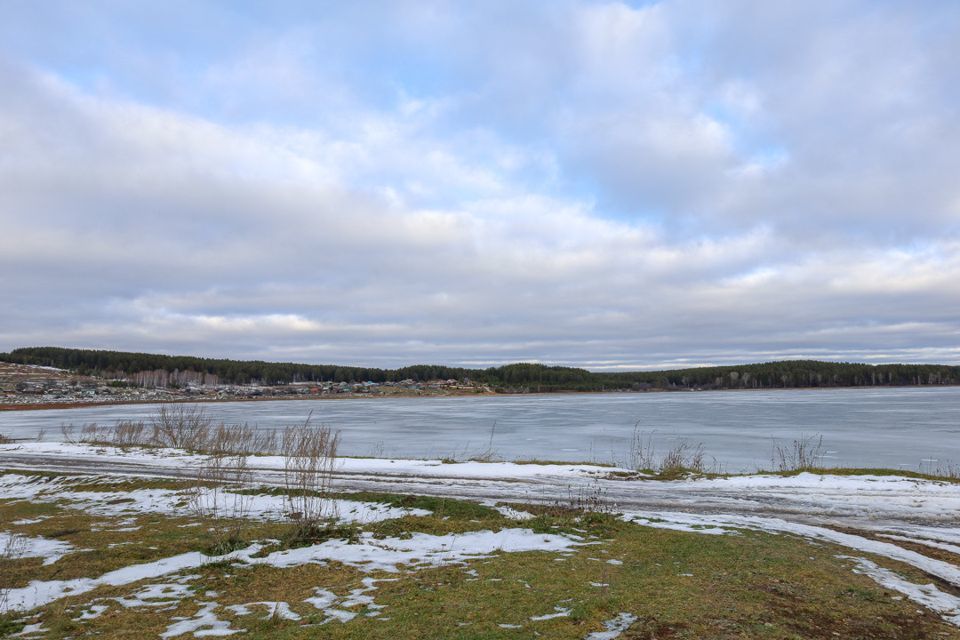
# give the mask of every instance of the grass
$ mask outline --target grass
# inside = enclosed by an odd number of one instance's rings
[[[602,629],[602,622],[626,611],[639,617],[624,638],[760,638],[783,639],[884,638],[960,640],[960,631],[906,600],[899,600],[867,578],[853,573],[851,562],[835,557],[850,551],[823,544],[814,545],[791,536],[749,532],[734,536],[709,536],[637,526],[605,513],[588,513],[562,505],[511,505],[534,514],[535,518],[518,525],[488,507],[459,500],[375,493],[353,493],[338,497],[430,510],[432,515],[400,518],[362,527],[376,535],[401,537],[418,532],[441,534],[523,526],[539,532],[577,534],[589,542],[567,555],[540,552],[501,554],[456,566],[369,575],[387,579],[369,593],[382,608],[380,615],[363,603],[343,608],[359,615],[348,623],[326,622],[322,612],[303,602],[319,586],[341,596],[361,587],[365,572],[336,563],[281,569],[220,563],[189,571],[196,596],[164,607],[124,608],[114,604],[99,618],[79,622],[77,615],[95,599],[131,595],[143,584],[100,588],[94,592],[58,601],[24,618],[0,617],[0,634],[17,632],[25,622],[42,622],[48,638],[92,636],[114,639],[158,637],[176,616],[193,617],[205,602],[218,602],[217,617],[247,631],[239,638],[274,639],[456,638],[464,640],[544,637],[573,640]],[[44,568],[38,559],[0,560],[0,587],[21,586],[34,581],[98,575],[116,568],[207,547],[212,539],[206,522],[187,528],[197,517],[137,516],[135,531],[107,531],[122,528],[123,519],[94,516],[55,504],[0,501],[0,522],[43,517],[38,523],[3,526],[22,534],[59,538],[81,549]],[[286,601],[303,620],[266,619],[263,608],[248,616],[238,616],[223,607],[256,601]],[[281,539],[289,524],[250,523],[243,529],[247,539]],[[877,560],[921,584],[931,580],[915,570]],[[555,607],[570,608],[569,616],[534,622],[529,618],[555,612]],[[184,482],[165,482],[165,488],[184,488]],[[122,486],[137,489],[137,480]]]
[[[688,479],[717,479],[768,475],[784,477],[791,477],[806,473],[821,475],[900,477],[960,484],[960,474],[946,474],[926,473],[900,469],[881,468],[833,467],[815,466],[784,470],[768,470],[760,469],[751,473],[730,473],[704,472],[681,466],[665,470],[651,469],[640,469],[636,471],[611,471],[604,476],[612,480],[655,480],[666,481]]]

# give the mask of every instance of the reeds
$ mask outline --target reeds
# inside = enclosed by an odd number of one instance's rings
[[[819,434],[807,437],[803,435],[786,446],[774,441],[772,461],[774,467],[777,471],[786,472],[821,469],[823,465],[822,461],[823,455],[823,436]]]
[[[639,421],[635,426],[631,442],[628,463],[633,470],[656,474],[663,477],[677,477],[689,474],[701,475],[710,472],[707,462],[707,458],[701,443],[694,445],[685,440],[681,440],[664,454],[658,457],[653,441],[654,431],[648,432],[641,430]]]

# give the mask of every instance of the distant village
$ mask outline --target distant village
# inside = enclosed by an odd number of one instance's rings
[[[63,369],[0,362],[0,405],[56,405],[193,400],[242,400],[246,399],[375,396],[460,395],[492,392],[488,387],[452,380],[415,381],[411,379],[394,382],[296,382],[280,385],[238,384],[220,384],[214,376],[205,377],[202,382],[195,380],[179,382],[159,372],[154,375],[139,375],[132,379],[109,379],[79,375]]]

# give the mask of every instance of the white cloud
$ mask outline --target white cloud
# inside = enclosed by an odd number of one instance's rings
[[[960,307],[956,95],[943,82],[953,71],[954,31],[921,12],[886,6],[866,13],[855,3],[809,9],[757,4],[719,6],[666,2],[636,8],[618,3],[569,3],[533,8],[464,10],[441,3],[406,14],[397,33],[382,33],[348,15],[298,25],[268,25],[237,49],[169,72],[197,95],[147,99],[124,91],[120,69],[106,92],[34,63],[0,65],[0,297],[0,348],[44,343],[382,365],[414,362],[487,363],[532,359],[609,368],[753,360],[791,356],[958,361],[956,308]],[[338,20],[349,22],[348,37],[330,32]],[[343,46],[340,57],[328,60],[333,42]]]

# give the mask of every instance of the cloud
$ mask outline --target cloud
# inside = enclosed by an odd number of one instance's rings
[[[564,2],[531,8],[493,4],[467,9],[446,3],[340,12],[294,21],[281,12],[261,18],[204,8],[229,29],[205,45],[173,23],[160,32],[121,12],[74,15],[77,33],[116,33],[68,64],[52,42],[66,26],[40,21],[31,43],[10,33],[11,24],[29,25],[29,7],[8,8],[0,80],[0,298],[0,347],[51,344],[376,365],[428,362],[481,365],[531,359],[609,369],[797,357],[958,362],[960,255],[957,173],[956,87],[948,86],[958,39],[942,13],[889,5],[650,4]],[[119,48],[140,62],[176,59],[154,82],[111,57]],[[365,20],[369,11],[398,20],[391,31]],[[129,41],[132,29],[152,33],[140,46]]]

